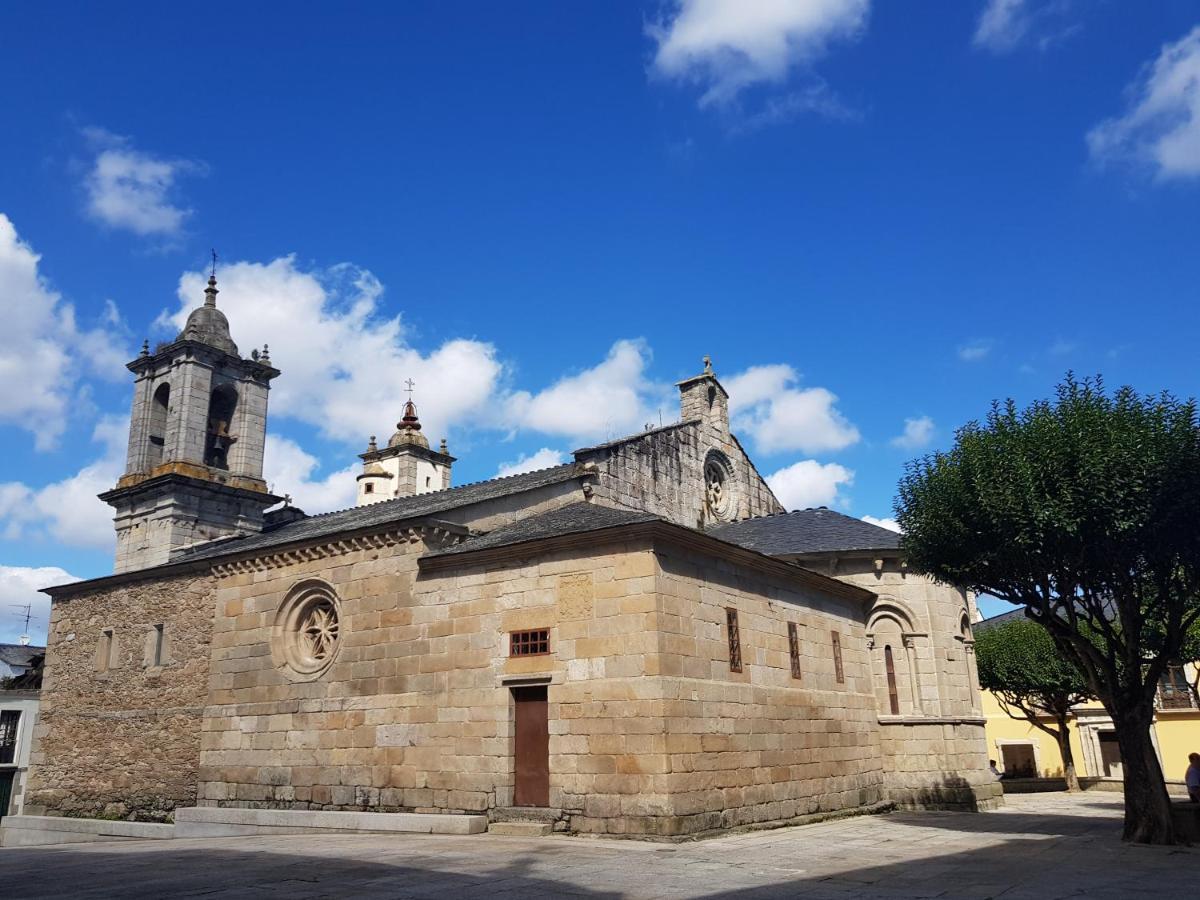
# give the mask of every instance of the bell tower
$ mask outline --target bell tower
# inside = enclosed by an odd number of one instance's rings
[[[127,366],[135,376],[126,469],[115,488],[99,496],[114,507],[117,547],[114,571],[118,573],[168,563],[187,546],[217,538],[261,531],[264,510],[282,499],[269,493],[262,477],[269,383],[281,373],[271,365],[267,347],[243,359],[230,335],[228,320],[215,304],[218,292],[215,271],[208,281],[204,304],[190,313],[183,331],[171,342],[157,347],[153,353],[145,342],[140,355]]]

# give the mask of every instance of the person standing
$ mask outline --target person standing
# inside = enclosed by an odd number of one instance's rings
[[[1188,758],[1190,764],[1186,773],[1185,780],[1190,801],[1194,803],[1200,803],[1200,753],[1192,752]]]

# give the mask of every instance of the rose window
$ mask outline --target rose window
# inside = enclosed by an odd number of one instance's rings
[[[340,633],[340,604],[332,589],[323,582],[304,582],[291,591],[278,611],[272,638],[272,654],[277,664],[283,666],[290,676],[302,680],[310,680],[323,674],[331,665],[338,650]]]

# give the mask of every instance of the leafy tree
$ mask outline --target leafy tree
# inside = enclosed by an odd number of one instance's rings
[[[992,692],[1006,712],[1016,718],[1022,718],[1055,739],[1060,751],[1068,791],[1080,790],[1069,739],[1068,720],[1072,706],[1095,698],[1078,669],[1059,652],[1048,632],[1041,625],[1027,619],[1015,619],[976,631],[975,652],[981,688]],[[1053,725],[1046,723],[1047,716],[1053,719]]]
[[[911,566],[933,577],[1024,606],[1029,616],[1046,628],[1059,650],[1078,668],[1113,719],[1126,781],[1124,839],[1144,843],[1174,843],[1169,801],[1150,733],[1157,685],[1169,662],[1179,658],[1200,614],[1200,432],[1195,401],[1181,401],[1167,394],[1143,398],[1127,387],[1109,395],[1100,380],[1078,382],[1069,374],[1052,401],[1037,402],[1020,412],[1012,401],[994,404],[984,423],[972,422],[959,430],[953,449],[912,462],[900,484],[897,512]]]

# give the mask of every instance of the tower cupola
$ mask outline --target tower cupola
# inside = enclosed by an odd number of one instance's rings
[[[364,464],[363,472],[358,476],[357,506],[403,497],[412,496],[449,488],[451,483],[451,468],[455,458],[449,455],[446,440],[442,440],[438,450],[431,449],[428,438],[423,434],[415,403],[410,396],[403,409],[403,414],[385,448],[379,449],[373,435],[366,452],[359,455]],[[407,383],[410,394],[414,383],[410,380]]]

